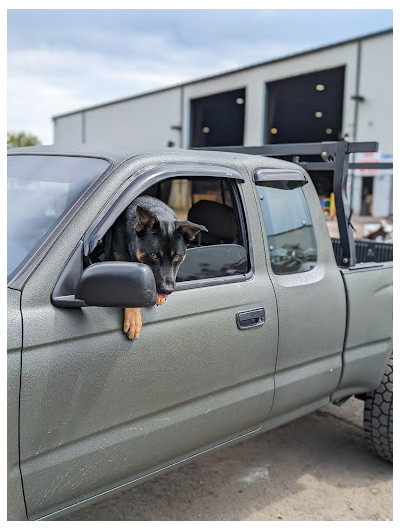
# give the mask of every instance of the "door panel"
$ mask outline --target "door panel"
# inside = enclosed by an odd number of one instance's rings
[[[165,305],[142,310],[143,327],[139,340],[130,342],[122,332],[122,309],[106,308],[56,308],[50,304],[50,294],[57,276],[45,274],[58,245],[48,254],[23,291],[24,342],[21,405],[21,467],[30,518],[36,518],[123,484],[243,433],[251,431],[267,418],[272,406],[274,391],[273,375],[275,367],[277,344],[277,313],[273,286],[266,275],[260,227],[256,222],[253,233],[253,262],[256,273],[250,279],[239,282],[177,291],[171,295]],[[236,323],[236,313],[261,307],[265,308],[265,325],[248,330],[239,330]]]
[[[273,282],[277,296],[280,328],[276,378],[276,396],[272,416],[278,416],[296,408],[326,397],[327,402],[330,395],[338,385],[342,367],[342,353],[346,320],[345,295],[339,272],[337,277],[322,265],[310,272],[282,277],[273,276]]]
[[[343,282],[335,260],[328,232],[315,189],[310,181],[300,188],[286,189],[277,189],[266,186],[257,186],[261,217],[265,220],[266,257],[277,300],[279,320],[279,341],[275,381],[276,391],[271,417],[279,416],[313,402],[329,401],[331,395],[338,385],[342,369],[342,356],[346,326],[346,297]]]

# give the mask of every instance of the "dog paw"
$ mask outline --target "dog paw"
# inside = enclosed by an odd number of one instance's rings
[[[167,297],[165,296],[161,296],[158,294],[157,293],[156,305],[158,306],[163,305],[166,301]]]
[[[124,323],[123,330],[126,334],[129,339],[138,339],[142,326],[141,314],[139,308],[124,308]]]

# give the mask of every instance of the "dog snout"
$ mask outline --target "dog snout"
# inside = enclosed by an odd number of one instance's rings
[[[161,284],[158,292],[162,295],[168,295],[172,293],[175,287],[175,283],[173,279],[165,279]]]

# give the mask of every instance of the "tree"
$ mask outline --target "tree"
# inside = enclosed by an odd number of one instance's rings
[[[7,132],[7,149],[18,147],[32,146],[42,144],[38,137],[30,133],[22,131],[21,132],[13,133]]]

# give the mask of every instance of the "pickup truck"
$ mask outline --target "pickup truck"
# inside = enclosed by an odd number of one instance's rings
[[[365,431],[367,444],[384,459],[392,460],[392,262],[369,262],[357,263],[357,246],[353,239],[346,191],[349,156],[358,150],[370,152],[372,147],[341,141],[301,146],[262,146],[254,150],[235,148],[135,151],[129,148],[41,146],[8,150],[8,520],[38,520],[58,518],[89,503],[184,464],[212,450],[254,436],[309,413],[331,402],[339,404],[354,395],[365,400]],[[176,288],[163,306],[157,307],[154,280],[147,265],[128,261],[120,279],[121,262],[104,262],[104,242],[111,227],[128,206],[140,194],[154,196],[170,205],[180,218],[204,225],[208,229],[193,241],[178,272]],[[336,257],[315,187],[306,168],[313,171],[314,166],[332,171],[341,241]],[[122,332],[122,319],[128,286],[141,309],[143,326],[139,340],[131,341]],[[90,287],[82,280],[93,270]],[[302,154],[314,157],[310,162],[301,159]]]

